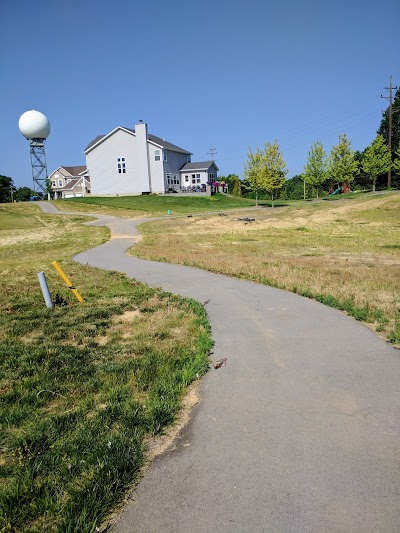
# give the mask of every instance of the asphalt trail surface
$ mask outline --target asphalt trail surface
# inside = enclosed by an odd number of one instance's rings
[[[190,422],[177,439],[173,448],[155,460],[134,492],[113,528],[114,533],[298,532],[333,533],[400,532],[400,445],[400,353],[353,319],[311,300],[280,290],[192,268],[137,259],[124,253],[138,240],[137,222],[102,215],[90,225],[107,225],[113,235],[109,242],[75,257],[75,261],[104,269],[119,271],[144,283],[205,302],[215,344],[213,359],[227,358],[227,363],[218,370],[211,369],[200,385],[200,401],[193,410]],[[45,209],[54,210],[51,204],[43,203]]]

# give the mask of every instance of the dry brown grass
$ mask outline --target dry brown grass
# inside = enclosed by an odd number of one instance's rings
[[[390,339],[399,316],[400,292],[400,194],[393,193],[371,197],[362,197],[351,200],[344,199],[333,202],[322,202],[280,209],[261,209],[248,215],[209,216],[170,220],[150,223],[142,226],[145,238],[131,253],[145,258],[195,266],[215,272],[241,277],[276,286],[302,294],[316,295],[322,301],[329,296],[340,302],[350,302],[355,308],[368,310],[367,320]],[[237,219],[247,217],[257,219],[250,224]]]

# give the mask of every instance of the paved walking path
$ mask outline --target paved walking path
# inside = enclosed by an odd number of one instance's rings
[[[202,381],[200,389],[201,402],[193,409],[191,420],[173,449],[156,459],[133,494],[113,529],[114,533],[245,533],[293,532],[338,533],[394,533],[400,531],[400,476],[399,467],[400,419],[400,352],[381,340],[364,326],[340,312],[296,295],[268,287],[191,268],[142,260],[127,256],[125,252],[137,240],[136,222],[103,215],[91,225],[108,225],[114,237],[109,242],[77,256],[77,262],[121,272],[140,281],[205,302],[215,342],[214,359],[227,358],[227,364],[218,370],[211,369]]]

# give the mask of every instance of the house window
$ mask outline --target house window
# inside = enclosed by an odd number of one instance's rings
[[[196,175],[194,174],[191,175],[192,180],[192,184],[195,184],[196,182]]]
[[[179,185],[180,182],[179,177],[178,175],[170,173],[167,173],[166,175],[167,181],[167,185]]]
[[[210,173],[209,176],[209,180],[211,183],[215,182],[215,175],[214,173]]]
[[[189,155],[187,155],[187,163],[190,163],[191,161],[191,156]]]
[[[117,163],[118,173],[126,173],[125,158],[123,157],[121,157],[117,159]]]
[[[188,182],[189,180],[189,176],[187,175],[185,175],[185,182]]]
[[[155,150],[155,161],[160,161],[161,157],[160,159],[160,150]]]
[[[55,187],[56,187],[56,181],[54,181],[56,180],[52,181],[52,186]]]
[[[62,187],[63,186],[63,182],[61,178],[59,181],[58,179],[58,183],[59,187]]]
[[[201,174],[196,174],[196,182],[199,183],[201,182],[200,175]]]

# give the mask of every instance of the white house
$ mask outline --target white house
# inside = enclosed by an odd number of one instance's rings
[[[210,160],[205,162],[192,162],[186,163],[180,170],[181,180],[181,189],[205,188],[207,184],[211,185],[217,181],[217,176],[218,168],[214,161]]]
[[[59,166],[56,170],[51,173],[48,178],[51,183],[51,196],[55,199],[63,198],[80,197],[90,193],[91,191],[90,179],[88,170],[86,166]]]
[[[191,161],[191,152],[177,146],[163,139],[148,133],[146,124],[141,121],[132,129],[119,126],[106,135],[97,136],[84,150],[86,157],[87,167],[90,173],[91,191],[93,195],[120,194],[138,194],[163,193],[181,188],[181,175],[180,170]]]

